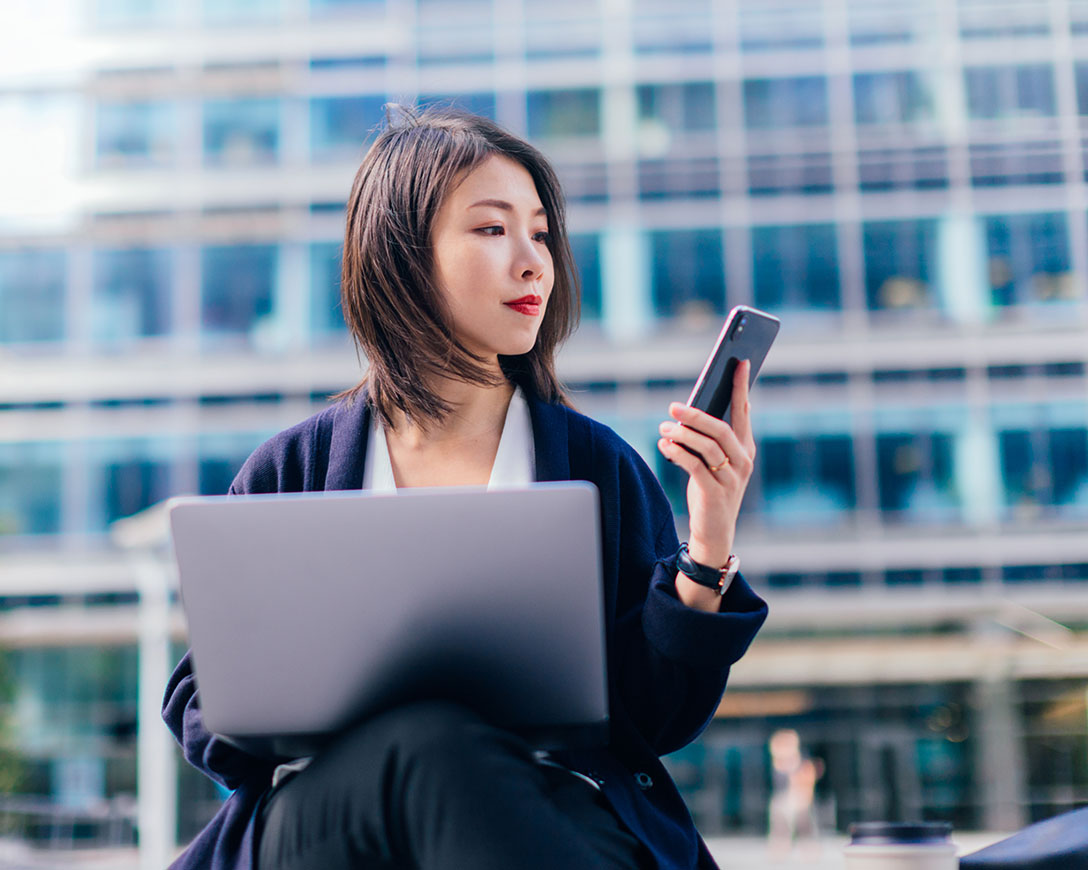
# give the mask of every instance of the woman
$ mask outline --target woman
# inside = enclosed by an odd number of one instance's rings
[[[715,712],[731,665],[742,655],[766,616],[766,607],[739,575],[719,590],[700,585],[676,568],[683,557],[667,500],[647,465],[616,433],[572,410],[554,374],[554,350],[575,325],[578,306],[559,183],[542,154],[488,120],[451,111],[404,112],[377,138],[358,171],[348,205],[341,291],[347,323],[370,365],[362,382],[332,406],[268,441],[249,458],[230,489],[233,494],[446,485],[508,485],[540,480],[590,480],[600,489],[611,721],[608,746],[543,755],[464,709],[436,702],[409,705],[374,717],[341,736],[316,757],[277,764],[251,756],[206,732],[188,655],[178,666],[167,688],[164,716],[192,764],[235,793],[174,866],[181,868],[453,868],[714,867],[673,784],[658,759],[695,739]],[[739,504],[751,472],[754,449],[747,397],[747,365],[738,368],[732,426],[679,404],[672,404],[657,448],[687,473],[691,534],[685,554],[713,578],[727,575]]]

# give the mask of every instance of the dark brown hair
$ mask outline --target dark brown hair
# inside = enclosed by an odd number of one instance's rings
[[[493,154],[508,157],[528,170],[547,215],[550,251],[554,265],[554,286],[533,348],[524,355],[498,357],[504,376],[544,400],[570,404],[554,370],[555,349],[576,327],[580,310],[577,278],[565,226],[565,203],[555,171],[537,149],[485,118],[452,108],[429,108],[423,111],[401,106],[389,106],[385,129],[378,135],[357,172],[348,203],[341,285],[343,314],[356,343],[368,360],[368,369],[360,383],[336,397],[356,398],[364,388],[383,425],[390,426],[398,409],[414,422],[440,421],[453,409],[428,387],[428,376],[437,375],[490,386],[502,382],[453,335],[442,291],[436,284],[431,232],[442,203],[464,177]]]

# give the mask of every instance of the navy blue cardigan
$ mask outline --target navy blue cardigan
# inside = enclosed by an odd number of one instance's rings
[[[561,762],[597,779],[621,820],[646,844],[662,868],[712,868],[716,867],[659,757],[685,746],[699,735],[716,711],[731,665],[743,655],[767,615],[766,605],[738,575],[724,598],[722,612],[711,614],[686,607],[677,597],[674,581],[678,542],[670,506],[656,478],[638,454],[611,429],[561,405],[544,403],[529,395],[528,399],[535,445],[536,477],[542,481],[588,480],[600,490],[611,725],[608,747],[553,754]],[[203,725],[196,683],[188,653],[172,674],[165,693],[163,715],[189,762],[233,793],[173,866],[176,870],[250,870],[254,862],[254,822],[262,795],[269,789],[274,764],[245,753],[209,733]],[[230,487],[233,494],[360,489],[371,413],[367,401],[339,402],[267,441],[252,454]]]

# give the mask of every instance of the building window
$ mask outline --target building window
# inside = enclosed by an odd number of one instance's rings
[[[170,493],[170,461],[164,446],[131,439],[103,442],[94,447],[92,461],[96,469],[95,487],[92,491],[92,529],[103,529],[116,520],[133,515],[168,497]]]
[[[238,472],[248,455],[248,453],[240,457],[200,456],[198,469],[199,491],[201,495],[223,495],[227,494]]]
[[[654,231],[650,233],[652,265],[652,296],[655,313],[661,318],[681,318],[700,321],[723,315],[725,311],[725,287],[724,256],[721,232],[715,229]]]
[[[923,308],[932,305],[931,276],[937,273],[937,245],[936,222],[931,219],[909,221],[870,222],[863,225],[863,242],[868,306],[872,310],[902,310]]]
[[[752,130],[762,130],[827,125],[828,113],[826,80],[822,77],[796,77],[794,78],[756,79],[745,80],[743,84],[743,95],[746,127]]]
[[[357,162],[362,159],[366,145],[376,136],[376,129],[384,117],[384,106],[386,101],[383,96],[370,95],[366,96],[318,97],[310,100],[311,153],[315,160],[343,159]]]
[[[477,64],[494,65],[496,40],[492,0],[416,0],[415,32],[413,41],[418,65],[424,67]]]
[[[1049,36],[1051,30],[1049,21],[1050,11],[1046,2],[1024,2],[1008,5],[990,0],[981,2],[965,3],[959,2],[960,37],[965,40],[996,39],[1010,39],[1021,40]]]
[[[745,52],[799,52],[817,50],[824,46],[823,26],[824,22],[821,6],[805,0],[794,0],[786,3],[767,4],[755,2],[739,4],[739,39],[741,50]]]
[[[65,337],[65,253],[61,250],[39,249],[0,251],[0,343],[59,341]]]
[[[1079,517],[1088,516],[1088,428],[1076,426],[1027,430],[1002,430],[998,435],[1006,503],[1014,515],[1030,518],[1047,509]]]
[[[224,435],[202,436],[199,441],[198,452],[199,456],[198,469],[199,492],[203,495],[223,495],[228,493],[229,488],[245,461],[252,452],[267,436],[262,433],[248,434],[233,433]]]
[[[829,223],[804,225],[755,227],[752,231],[754,297],[757,307],[775,309],[836,309],[841,307],[835,227]]]
[[[337,242],[321,242],[312,244],[310,248],[311,304],[311,315],[312,329],[315,339],[342,336],[346,330],[340,296],[341,278],[341,255],[342,245]]]
[[[544,61],[567,60],[578,58],[597,58],[601,52],[602,16],[584,16],[580,7],[572,14],[566,3],[556,4],[526,4],[524,8],[524,42],[526,59],[530,61]]]
[[[528,130],[530,138],[555,138],[598,135],[600,131],[600,91],[596,89],[573,89],[569,90],[539,91],[529,92],[527,96],[528,120]]]
[[[62,474],[62,452],[59,444],[46,442],[0,444],[0,539],[12,535],[55,534],[61,530]]]
[[[855,120],[859,124],[899,124],[931,119],[933,115],[933,105],[929,94],[917,72],[911,71],[860,73],[854,75]]]
[[[760,478],[760,506],[765,521],[772,525],[796,526],[805,525],[823,526],[841,523],[845,514],[856,508],[856,493],[852,437],[846,434],[825,434],[797,437],[767,437],[762,439],[757,455]]]
[[[361,72],[385,70],[387,64],[387,57],[379,54],[353,55],[342,55],[310,58],[309,68],[314,71]]]
[[[977,187],[994,187],[1016,185],[1061,185],[1065,178],[1062,157],[1062,146],[1060,141],[1052,138],[1044,139],[1040,137],[1030,141],[988,142],[974,142],[969,145],[971,184]]]
[[[602,312],[602,275],[600,257],[600,237],[596,234],[577,234],[570,236],[570,243],[581,288],[582,318],[589,320],[600,320]]]
[[[747,162],[749,193],[753,196],[779,195],[785,193],[797,193],[808,195],[832,192],[832,157],[829,151],[794,153],[749,154]]]
[[[417,102],[420,107],[427,108],[452,108],[492,119],[496,119],[496,101],[494,92],[478,92],[474,93],[450,94],[428,94],[420,95]]]
[[[1084,116],[1088,115],[1088,62],[1080,62],[1075,65],[1075,74],[1078,114]],[[1085,33],[1088,33],[1088,26],[1086,26]]]
[[[278,159],[279,141],[279,100],[272,98],[211,99],[204,103],[204,145],[205,161],[210,165],[239,165],[273,163]]]
[[[40,792],[50,795],[55,806],[87,806],[132,792],[136,785],[135,739],[139,681],[137,645],[99,646],[76,646],[71,642],[61,648],[50,644],[11,650],[11,668],[14,681],[32,702],[21,706],[19,747],[46,769],[40,769]],[[87,817],[78,827],[91,829],[73,834],[77,842],[83,838],[117,836],[121,832],[101,829]],[[115,766],[111,763],[117,760],[128,762]]]
[[[137,513],[168,497],[169,465],[148,459],[128,459],[108,463],[102,468],[106,500],[106,519],[108,523]]]
[[[202,255],[202,324],[205,331],[212,334],[236,333],[249,334],[272,315],[277,268],[277,248],[272,245],[233,245],[206,247]]]
[[[171,279],[171,264],[169,252],[161,249],[120,249],[96,251],[94,257],[94,287],[91,317],[91,333],[96,341],[107,344],[143,337],[163,335],[170,329]]]
[[[1056,114],[1056,101],[1052,68],[1048,65],[1023,65],[1025,66],[983,67],[965,69],[968,114],[970,118],[983,120],[1007,118],[1052,117]]]
[[[160,102],[135,102],[131,103],[99,103],[95,112],[95,133],[96,163],[100,168],[144,166],[166,166],[174,161],[177,134],[175,108],[172,104]]]
[[[880,507],[886,518],[892,520],[936,523],[955,519],[958,515],[959,504],[954,485],[953,454],[953,437],[946,433],[907,433],[879,434],[876,440]]]
[[[713,47],[713,34],[707,25],[711,17],[711,0],[685,0],[681,3],[656,0],[637,0],[633,4],[633,14],[631,18],[632,39],[636,52],[640,54],[675,54],[688,57],[701,53],[710,52]]]
[[[922,190],[948,188],[947,148],[943,145],[912,148],[863,148],[858,151],[858,172],[859,186],[862,191],[878,191],[910,189]]]
[[[265,21],[277,19],[281,12],[281,0],[204,0],[203,7],[204,19],[210,23],[232,23]]]
[[[159,23],[166,17],[166,11],[169,5],[168,0],[94,0],[94,19],[100,26],[114,27],[140,26]]]
[[[1078,287],[1071,270],[1071,257],[1066,216],[1060,212],[1043,214],[987,216],[984,220],[987,242],[988,272],[994,306],[1004,306],[1074,299],[1078,294]]]
[[[639,160],[638,167],[639,197],[644,200],[656,200],[678,198],[713,198],[720,195],[721,183],[717,157],[694,158],[690,159],[673,157],[660,160]]]
[[[637,90],[640,128],[644,134],[648,126],[656,134],[668,135],[674,131],[713,131],[716,127],[715,90],[712,82],[690,82],[679,84],[650,84],[640,85]]]
[[[647,449],[653,451],[648,455],[652,456],[655,473],[671,505],[674,515],[678,518],[688,517],[688,508],[686,498],[686,490],[689,479],[688,475],[674,463],[666,459],[656,447],[656,440]]]
[[[1023,737],[1024,765],[1023,776],[1028,824],[1041,821],[1084,806],[1080,797],[1088,790],[1088,759],[1085,754],[1083,725],[1086,711],[1083,682],[1079,679],[1047,680],[1018,680],[1014,683],[1019,702],[1013,714]]]
[[[932,39],[935,28],[935,9],[928,5],[910,6],[875,4],[870,0],[847,0],[847,4],[851,45],[855,47],[865,47],[926,42]]]
[[[386,4],[386,0],[309,0],[311,12],[314,16],[321,15],[343,13],[358,11],[383,10]]]

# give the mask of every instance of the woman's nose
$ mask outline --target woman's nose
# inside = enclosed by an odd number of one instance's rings
[[[531,279],[536,277],[543,273],[545,263],[545,259],[541,253],[533,243],[529,241],[522,246],[519,265],[522,269],[521,274],[522,279]]]

